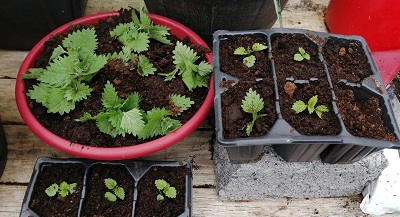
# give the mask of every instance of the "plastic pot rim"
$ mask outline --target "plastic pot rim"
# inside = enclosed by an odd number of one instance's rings
[[[104,12],[80,18],[65,24],[51,32],[39,41],[28,54],[20,67],[16,81],[15,94],[17,106],[22,118],[30,129],[41,139],[46,143],[66,153],[81,157],[100,160],[118,160],[136,158],[154,153],[167,148],[179,142],[196,130],[207,116],[213,104],[214,87],[213,76],[210,76],[209,90],[205,99],[200,108],[191,119],[175,131],[169,134],[154,140],[144,143],[122,147],[97,147],[73,143],[56,135],[44,127],[36,118],[32,113],[27,102],[25,93],[26,91],[23,79],[21,78],[22,74],[26,73],[29,67],[33,67],[34,62],[44,47],[44,42],[48,40],[53,34],[67,32],[70,25],[79,23],[92,24],[97,22],[98,20],[113,16],[119,15],[118,12]],[[175,21],[165,17],[153,14],[148,14],[154,23],[166,26],[171,28],[171,33],[181,39],[187,35],[192,43],[199,44],[208,47],[206,43],[195,33],[185,26]],[[212,64],[212,55],[210,52],[206,57],[210,64]]]

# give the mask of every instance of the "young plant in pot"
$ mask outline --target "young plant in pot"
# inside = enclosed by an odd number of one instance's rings
[[[115,217],[148,216],[156,216],[160,215],[168,217],[185,216],[191,216],[192,190],[191,165],[186,162],[161,162],[139,161],[101,161],[85,159],[71,159],[39,158],[36,163],[22,205],[20,216],[105,216]]]
[[[382,80],[370,55],[365,41],[361,38],[314,32],[303,30],[280,29],[278,30],[240,31],[217,31],[214,36],[215,92],[215,102],[217,143],[225,147],[232,162],[244,162],[257,160],[263,152],[264,145],[272,145],[275,151],[285,160],[291,162],[311,161],[320,158],[325,163],[350,163],[356,161],[381,148],[399,148],[399,132],[386,90],[382,88]],[[249,98],[254,111],[248,114],[240,109],[240,102],[245,103]],[[268,50],[257,50],[258,44],[268,46]],[[261,93],[263,88],[270,88],[269,96]],[[247,133],[248,126],[255,127],[255,133]],[[270,109],[264,111],[264,105],[269,105]],[[262,124],[269,124],[263,129]],[[236,128],[229,127],[233,123]],[[238,106],[233,106],[234,101]],[[256,105],[262,105],[256,109]]]
[[[61,27],[41,40],[28,55],[21,66],[16,85],[16,100],[22,117],[33,132],[50,145],[71,154],[89,158],[114,160],[143,156],[166,148],[180,141],[196,129],[207,116],[212,104],[213,82],[209,81],[212,70],[210,49],[206,45],[203,40],[189,29],[174,21],[157,15],[147,14],[143,11],[122,9],[118,12],[98,14],[80,19]]]

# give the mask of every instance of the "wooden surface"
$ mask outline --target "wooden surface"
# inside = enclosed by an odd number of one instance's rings
[[[213,130],[208,119],[200,129],[178,144],[161,152],[140,159],[163,160],[188,160],[193,162],[195,166],[193,177],[194,184],[193,215],[198,217],[221,216],[227,217],[236,216],[336,216],[340,217],[365,216],[359,208],[360,196],[337,198],[314,198],[306,199],[270,198],[254,201],[220,201],[214,187],[215,179],[211,157],[210,147]],[[27,54],[27,51],[12,51],[0,50],[0,115],[5,128],[9,151],[6,168],[4,173],[0,180],[0,217],[15,217],[19,215],[21,205],[32,171],[36,159],[41,156],[56,157],[72,157],[47,145],[39,139],[29,130],[20,117],[15,103],[14,90],[15,79],[20,65]],[[290,0],[283,13],[284,27],[309,29],[319,31],[327,31],[323,22],[323,12],[329,0]],[[103,11],[109,11],[130,6],[137,8],[139,5],[138,1],[106,0],[88,0],[86,14],[92,14]]]

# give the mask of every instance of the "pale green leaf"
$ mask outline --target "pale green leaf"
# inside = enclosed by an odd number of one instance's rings
[[[182,80],[185,84],[189,90],[189,91],[193,91],[193,90],[195,87],[195,83],[193,75],[193,71],[189,70],[191,69],[187,69],[183,71],[182,76]]]
[[[52,84],[56,86],[66,86],[70,84],[73,78],[72,74],[73,76],[75,73],[76,75],[75,70],[76,59],[72,58],[74,57],[63,57],[55,60],[47,67],[42,76],[39,77],[38,80],[45,83],[50,84]]]
[[[315,110],[315,111],[318,116],[318,117],[322,119],[322,116],[323,112],[327,112],[330,110],[324,105],[320,105],[316,107]]]
[[[114,138],[118,135],[120,131],[113,127],[110,121],[108,115],[100,115],[102,116],[97,116],[96,121],[96,125],[100,131],[113,137]]]
[[[304,59],[302,55],[300,53],[296,53],[294,56],[294,60],[297,61],[302,61]]]
[[[161,179],[157,179],[156,181],[155,179],[155,185],[158,190],[162,190],[167,187],[169,187],[169,185],[165,180]]]
[[[48,108],[48,112],[51,113],[58,113],[61,115],[65,114],[63,113],[68,113],[75,108],[75,102],[71,100],[67,100],[65,97],[65,92],[66,91],[54,88],[53,89],[49,89],[47,101],[45,105],[46,108]]]
[[[235,49],[234,54],[237,55],[245,55],[249,54],[245,48],[243,47],[239,47]]]
[[[59,193],[62,197],[66,197],[69,193],[68,188],[69,190],[69,185],[65,182],[61,182],[59,188]]]
[[[177,129],[182,125],[180,121],[173,119],[169,117],[167,117],[162,120],[160,125],[162,130],[160,131],[163,132],[159,135],[165,135],[171,132],[172,132]]]
[[[256,57],[254,55],[250,55],[250,56],[243,58],[243,63],[249,68],[253,67],[256,61]]]
[[[266,49],[269,47],[267,46],[259,43],[255,43],[252,45],[252,49],[255,53],[257,51],[261,51]]]
[[[166,37],[171,34],[169,32],[170,28],[163,26],[158,25],[154,25],[149,28],[149,37],[162,43],[167,44],[172,44],[168,38]]]
[[[105,185],[108,189],[113,190],[116,186],[117,188],[117,182],[113,179],[109,178],[107,178],[105,179],[104,180]]]
[[[131,48],[136,52],[139,53],[147,50],[150,42],[148,33],[139,32],[137,36],[130,44],[126,45],[127,46]]]
[[[116,195],[114,195],[114,194],[110,192],[106,192],[104,196],[105,196],[105,198],[111,202],[115,202],[117,199]]]
[[[172,198],[176,198],[176,193],[177,195],[176,188],[174,187],[168,187],[164,189],[164,192],[167,197]]]
[[[293,102],[292,108],[297,114],[303,112],[306,108],[307,110],[307,106],[303,101],[300,100],[296,101],[294,104]]]
[[[77,183],[72,183],[68,185],[68,190],[70,194],[74,193],[76,190]]]
[[[242,105],[241,106],[243,110],[244,111],[248,113],[256,113],[260,111],[264,108],[264,102],[260,95],[255,91],[254,91],[250,88],[246,94],[246,95],[242,101]]]
[[[298,47],[300,48],[298,49],[300,54],[303,56],[306,52],[305,51],[302,47]]]
[[[157,195],[157,200],[159,201],[164,200],[164,196],[160,194]]]
[[[307,53],[306,53],[302,55],[304,59],[309,60],[310,60],[310,55]]]
[[[126,112],[123,112],[123,115],[121,123],[121,127],[125,132],[130,133],[136,136],[141,132],[145,125],[142,115],[139,109],[134,108],[134,109],[131,110]]]
[[[50,197],[52,197],[56,195],[58,191],[59,188],[57,184],[53,183],[55,184],[50,185],[47,189],[46,187],[45,193]]]
[[[114,110],[116,111],[111,111],[108,117],[109,117],[108,120],[113,127],[117,129],[121,128],[121,123],[123,115],[123,112],[119,110]]]
[[[307,105],[308,103],[308,108],[309,114],[312,114],[314,112],[316,103],[317,103],[318,99],[318,95],[314,95],[316,96],[311,97],[308,102]]]
[[[124,200],[125,196],[125,192],[123,188],[121,187],[116,187],[115,189],[114,187],[114,192],[117,197],[122,200]]]

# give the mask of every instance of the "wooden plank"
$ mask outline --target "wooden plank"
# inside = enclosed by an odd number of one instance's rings
[[[46,144],[32,133],[26,125],[4,125],[9,149],[6,168],[3,175],[0,180],[2,182],[21,183],[25,183],[29,182],[33,167],[36,159],[43,156],[59,158],[73,157],[74,156],[62,152]],[[211,154],[209,150],[210,146],[211,131],[196,131],[179,143],[169,148],[154,154],[140,158],[144,160],[175,161],[180,161],[184,160],[193,162],[195,168],[193,171],[194,185],[199,186],[210,185],[214,185],[215,177],[213,167],[213,163],[211,159]]]
[[[16,123],[20,124],[24,123],[18,111],[15,99],[15,79],[0,79],[0,115],[3,123]]]
[[[22,203],[27,186],[13,185],[6,185],[2,184],[4,185],[0,185],[0,216],[7,217],[18,217],[20,212]]]
[[[4,50],[0,50],[0,79],[7,78],[16,78],[19,69],[24,59],[28,53],[28,51],[22,51]]]
[[[285,217],[290,216],[303,217],[318,216],[323,217],[327,216],[344,217],[361,217],[374,216],[362,213],[358,206],[360,200],[359,196],[336,198],[319,198],[301,199],[279,198],[270,198],[254,201],[223,201],[219,200],[215,189],[207,188],[193,188],[193,217],[227,216],[229,217],[238,216],[249,217],[262,216]],[[15,217],[19,216],[20,211],[25,192],[27,187],[19,185],[0,185],[0,205],[0,216]],[[395,217],[396,215],[387,214],[380,217]]]

